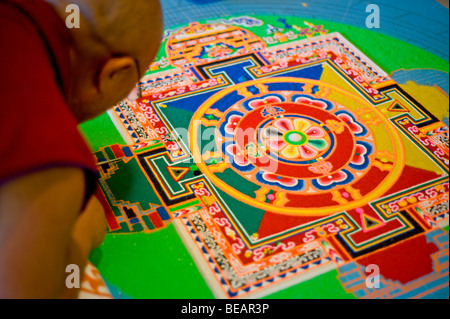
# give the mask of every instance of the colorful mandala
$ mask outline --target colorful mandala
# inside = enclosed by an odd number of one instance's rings
[[[321,82],[291,78],[276,78],[250,81],[222,91],[208,99],[197,111],[191,123],[191,146],[194,158],[201,171],[219,188],[243,202],[269,211],[297,215],[324,215],[360,206],[379,196],[389,189],[402,171],[404,154],[400,138],[391,125],[380,112],[361,99],[340,89]],[[212,112],[221,116],[213,134],[205,134],[207,127],[200,121]],[[214,154],[214,160],[204,161],[205,154]],[[207,138],[212,135],[213,140]]]

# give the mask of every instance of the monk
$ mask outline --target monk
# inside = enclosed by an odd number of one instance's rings
[[[158,0],[0,0],[0,68],[1,72],[0,87],[2,99],[0,103],[0,298],[76,298],[77,290],[66,287],[66,266],[77,265],[82,272],[92,251],[103,242],[106,231],[106,223],[103,208],[95,196],[97,171],[89,148],[79,133],[78,124],[101,114],[127,96],[143,75],[155,57],[160,46],[163,29],[161,7]]]

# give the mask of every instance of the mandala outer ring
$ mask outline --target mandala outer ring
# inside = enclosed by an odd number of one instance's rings
[[[276,78],[260,79],[245,82],[226,88],[215,94],[205,101],[194,114],[191,120],[189,128],[189,139],[191,152],[195,163],[199,169],[214,185],[243,203],[263,210],[286,215],[301,216],[323,216],[342,211],[354,209],[362,206],[372,201],[381,196],[394,185],[401,173],[405,162],[404,148],[398,133],[391,124],[379,110],[373,107],[361,98],[350,93],[338,87],[316,80],[302,79],[287,77],[280,77]],[[360,200],[337,206],[330,207],[304,208],[279,207],[271,204],[262,202],[241,193],[218,178],[213,173],[209,171],[208,167],[202,160],[202,156],[196,142],[198,139],[198,129],[204,113],[210,106],[218,101],[231,92],[245,88],[254,85],[260,84],[281,83],[285,82],[316,85],[330,88],[356,101],[361,104],[368,106],[376,113],[389,131],[392,141],[394,157],[396,160],[390,173],[383,182],[382,186],[376,188],[367,194]]]

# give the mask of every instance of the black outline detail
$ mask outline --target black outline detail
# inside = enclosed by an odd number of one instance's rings
[[[147,175],[151,182],[154,188],[159,194],[164,203],[168,206],[170,206],[184,202],[196,198],[195,194],[186,195],[176,199],[170,200],[166,194],[163,188],[159,183],[152,171],[149,167],[145,159],[145,157],[158,154],[164,155],[167,150],[164,148],[158,148],[158,149],[143,153],[137,155],[137,158],[143,169],[145,174]]]
[[[413,236],[424,232],[425,231],[419,223],[414,220],[408,213],[407,211],[398,211],[409,223],[411,223],[414,228],[413,229],[398,235],[394,237],[360,251],[356,252],[353,251],[342,238],[341,234],[336,234],[335,238],[345,250],[353,259],[381,249],[409,238]]]

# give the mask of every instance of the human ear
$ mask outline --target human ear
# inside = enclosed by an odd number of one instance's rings
[[[103,65],[98,76],[98,86],[99,92],[103,95],[117,96],[118,95],[125,95],[117,98],[123,98],[131,89],[138,79],[138,72],[136,64],[133,58],[128,56],[123,57],[114,57],[107,60]]]

